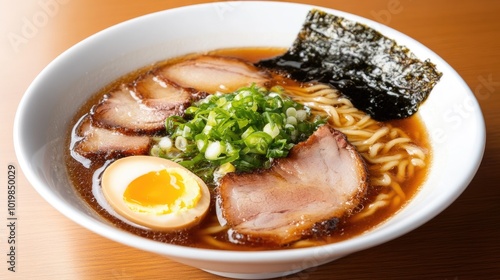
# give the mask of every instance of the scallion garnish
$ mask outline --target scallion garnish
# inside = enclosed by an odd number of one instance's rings
[[[214,94],[196,102],[186,109],[184,118],[179,116],[170,116],[165,122],[167,136],[158,140],[151,150],[154,155],[171,159],[179,163],[194,172],[207,182],[212,182],[215,174],[222,177],[226,172],[240,171],[249,171],[260,168],[268,168],[274,158],[286,157],[293,145],[306,139],[321,125],[325,123],[325,119],[317,118],[311,118],[311,114],[308,108],[294,101],[282,93],[282,88],[267,89],[252,85],[228,94]]]

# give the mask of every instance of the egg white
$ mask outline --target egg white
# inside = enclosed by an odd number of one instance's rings
[[[121,216],[139,225],[152,229],[166,231],[185,229],[193,226],[199,223],[208,211],[210,203],[210,193],[208,187],[200,178],[190,171],[182,166],[172,161],[158,157],[148,156],[131,156],[116,160],[105,169],[103,173],[101,183],[103,195],[112,208]],[[146,212],[143,206],[141,211],[131,209],[123,199],[123,194],[130,183],[138,177],[150,172],[163,170],[164,169],[178,169],[182,170],[181,174],[187,176],[197,182],[201,193],[199,200],[193,208],[189,208],[175,209],[173,212],[165,214],[157,214],[157,209],[152,209]]]

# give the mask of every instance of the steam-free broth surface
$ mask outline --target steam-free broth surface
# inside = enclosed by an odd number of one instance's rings
[[[163,242],[196,247],[235,250],[269,250],[283,247],[270,246],[234,244],[228,241],[226,229],[211,235],[206,233],[213,229],[218,222],[215,210],[214,194],[212,194],[212,200],[209,212],[204,220],[197,226],[191,229],[174,232],[163,232],[135,226],[118,218],[112,214],[113,210],[106,207],[95,194],[99,192],[100,177],[106,166],[111,163],[112,159],[105,159],[100,156],[93,156],[83,160],[89,166],[84,166],[80,157],[75,157],[69,149],[66,158],[67,170],[74,187],[84,200],[106,221],[122,229],[144,237]],[[312,238],[291,244],[285,247],[293,248],[305,246],[311,246],[344,240],[360,234],[382,223],[405,205],[414,195],[425,179],[430,163],[431,153],[426,131],[418,114],[406,119],[388,122],[387,124],[401,131],[413,141],[413,145],[420,147],[426,154],[424,167],[411,169],[411,176],[406,176],[399,185],[403,194],[393,199],[385,206],[377,209],[373,214],[362,216],[356,214],[341,218],[336,229],[332,235]],[[77,124],[80,119],[91,110],[92,106],[108,92],[123,83],[132,81],[137,77],[156,67],[186,58],[182,57],[164,61],[154,65],[140,69],[112,83],[96,94],[77,113],[73,121],[73,125]],[[279,48],[240,48],[234,49],[215,50],[209,53],[217,55],[235,57],[254,62],[281,54],[286,50]],[[361,213],[380,197],[379,195],[387,190],[388,186],[370,185],[366,199],[355,209]],[[274,84],[296,87],[301,85],[280,77]],[[367,167],[370,172],[377,169],[380,164],[367,162]],[[70,146],[74,132],[73,128],[68,134],[68,146]]]

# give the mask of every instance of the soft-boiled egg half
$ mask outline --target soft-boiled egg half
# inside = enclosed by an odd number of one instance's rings
[[[105,169],[102,175],[101,185],[104,196],[113,209],[125,218],[135,223],[152,229],[166,231],[185,229],[198,224],[207,212],[210,204],[210,193],[208,187],[200,178],[184,167],[170,160],[151,156],[131,156],[116,160]]]

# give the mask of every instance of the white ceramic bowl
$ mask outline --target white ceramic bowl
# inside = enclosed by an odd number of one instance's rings
[[[431,60],[444,75],[420,110],[431,139],[433,162],[427,181],[418,193],[406,207],[387,222],[366,234],[334,244],[312,248],[281,251],[253,252],[232,252],[190,248],[160,243],[136,236],[111,226],[87,207],[70,186],[64,166],[64,139],[68,129],[68,124],[77,110],[88,97],[117,77],[154,62],[183,54],[229,47],[272,46],[289,47],[312,6],[272,2],[221,2],[173,9],[144,16],[117,25],[92,36],[66,51],[46,67],[33,82],[24,95],[17,111],[14,128],[15,149],[22,170],[33,187],[55,208],[81,226],[117,242],[168,257],[179,262],[217,274],[235,278],[258,279],[282,276],[335,260],[348,254],[381,244],[409,232],[437,215],[455,200],[467,186],[473,177],[482,158],[485,142],[485,127],[481,111],[474,96],[459,75],[437,55],[414,40],[390,28],[357,16],[325,8],[320,9],[369,25],[410,48],[419,58]],[[462,108],[460,113],[454,108]]]

